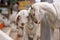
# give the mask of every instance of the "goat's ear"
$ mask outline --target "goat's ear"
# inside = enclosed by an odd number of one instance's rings
[[[18,22],[19,21],[19,17],[21,16],[18,16],[16,21]]]

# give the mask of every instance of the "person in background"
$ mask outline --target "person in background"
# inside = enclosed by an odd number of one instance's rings
[[[13,9],[11,9],[18,12],[19,3],[17,2],[13,5]]]
[[[41,2],[41,0],[35,0],[35,3]]]
[[[53,3],[53,0],[41,0],[41,2],[44,2]]]
[[[13,6],[12,8],[12,12],[9,17],[10,21],[14,21],[14,19],[16,15],[18,12],[18,5],[19,5],[17,1]]]

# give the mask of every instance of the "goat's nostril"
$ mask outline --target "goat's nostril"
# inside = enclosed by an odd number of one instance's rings
[[[34,23],[39,23],[37,21]]]
[[[24,23],[21,23],[22,26],[24,26]]]
[[[39,21],[39,23],[40,23],[40,22]]]

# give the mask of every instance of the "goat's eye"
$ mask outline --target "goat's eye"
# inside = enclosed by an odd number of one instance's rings
[[[18,21],[20,18],[20,16],[18,16],[17,19]]]

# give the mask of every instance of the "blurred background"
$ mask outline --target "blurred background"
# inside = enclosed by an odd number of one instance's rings
[[[15,22],[10,20],[10,18],[13,19],[20,10],[27,9],[34,3],[38,3],[38,2],[49,2],[49,3],[53,3],[53,2],[60,2],[60,0],[0,0],[0,29],[6,33],[8,32],[8,34],[10,34],[10,31],[11,30],[9,26],[11,26],[12,27],[13,26],[13,30],[17,24],[15,24]],[[16,31],[12,32],[12,35],[14,35],[14,37],[12,36],[11,36],[13,39],[17,40],[17,32]],[[10,23],[10,22],[12,22]],[[12,23],[12,24],[11,23]],[[10,24],[11,24],[11,25]]]

